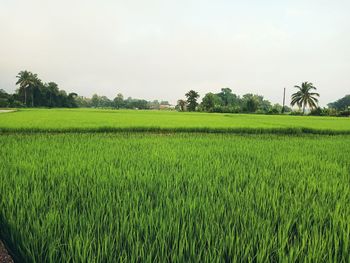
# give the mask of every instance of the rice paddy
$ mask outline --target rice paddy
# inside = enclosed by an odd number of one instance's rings
[[[96,132],[146,132],[199,132],[244,133],[265,133],[298,134],[303,133],[326,134],[350,134],[350,118],[323,117],[267,115],[229,114],[198,113],[162,111],[111,110],[90,109],[22,109],[17,112],[2,114],[0,116],[0,132]]]
[[[18,262],[299,262],[350,262],[350,136],[304,135],[250,135],[187,133],[156,134],[150,133],[30,133],[5,133],[0,136],[0,235]],[[44,111],[24,111],[0,116],[1,126],[19,129],[42,126],[46,128],[69,127],[67,122],[54,123],[61,118],[69,118],[55,110],[52,119],[20,122],[33,114],[49,114]],[[103,123],[103,113],[96,113],[96,119],[80,118],[78,124],[85,127],[94,127]],[[147,113],[142,112],[139,119],[129,121],[130,125],[140,125],[147,122]],[[275,124],[279,126],[279,118],[289,119],[283,116],[249,116],[250,119],[277,118]],[[161,121],[176,113],[153,113],[160,117],[151,124]],[[235,120],[236,116],[230,117],[213,117],[220,127],[219,119]],[[115,118],[108,124],[123,125]],[[105,112],[106,116],[119,116],[123,114]],[[339,127],[344,128],[347,120],[341,120]],[[321,117],[315,125],[321,127],[323,122]],[[271,125],[268,123],[258,122],[252,125]],[[195,115],[188,114],[189,118],[203,118]],[[327,118],[325,127],[334,121]],[[163,125],[174,125],[173,119]],[[303,125],[310,120],[301,118]],[[81,112],[73,112],[78,119]],[[189,121],[187,125],[198,125]]]

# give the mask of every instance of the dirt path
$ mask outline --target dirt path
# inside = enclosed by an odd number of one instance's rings
[[[4,113],[13,112],[16,110],[0,110],[0,113]]]
[[[8,253],[3,243],[0,240],[0,263],[14,263],[14,262],[11,257]]]

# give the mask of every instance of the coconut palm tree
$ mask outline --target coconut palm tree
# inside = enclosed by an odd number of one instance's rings
[[[37,93],[40,88],[44,86],[44,85],[41,79],[38,78],[37,74],[32,74],[32,84],[29,86],[31,86],[32,96],[32,107],[34,107],[34,94]],[[40,91],[39,92],[40,94]]]
[[[303,107],[303,115],[305,112],[306,105],[312,109],[317,107],[318,100],[319,99],[315,98],[320,96],[319,94],[315,92],[310,92],[317,89],[309,82],[303,82],[301,86],[293,86],[298,89],[298,91],[292,95],[291,100],[292,98],[291,105],[293,106],[296,104],[299,108]]]
[[[24,104],[27,105],[27,91],[31,85],[32,86],[34,84],[35,80],[32,73],[26,70],[24,71],[19,72],[16,78],[18,78],[18,80],[16,83],[16,85],[20,84],[20,89],[21,87],[24,91]]]

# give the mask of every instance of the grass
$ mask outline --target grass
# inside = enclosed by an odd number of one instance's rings
[[[0,139],[0,234],[20,262],[220,262],[224,261],[263,262],[269,261],[278,262],[350,262],[350,176],[350,136],[324,136],[306,135],[300,136],[205,134],[146,134],[142,133],[126,134],[1,134]],[[135,115],[137,125],[148,120],[153,120],[152,125],[160,119],[173,119],[186,116],[186,124],[191,125],[190,119],[213,119],[217,128],[227,122],[235,126],[235,120],[242,120],[243,116],[225,116],[192,114],[133,112],[124,112],[128,117]],[[89,112],[90,117],[82,118],[81,111],[65,111],[53,110],[54,119],[75,116],[81,125],[88,127],[96,125],[104,119],[114,118],[110,124],[126,125],[126,117],[117,112]],[[19,122],[27,117],[47,115],[49,111],[26,111],[8,114],[14,121],[1,122],[2,126],[26,127],[42,123],[45,127],[57,127],[56,121]],[[250,119],[266,120],[257,125],[280,125],[267,116],[244,116]],[[279,119],[299,121],[299,117],[275,117]],[[325,124],[339,121],[324,119]],[[301,122],[306,121],[310,118],[300,118]],[[174,124],[170,120],[165,126]],[[339,120],[344,125],[347,120]]]
[[[231,114],[185,113],[162,111],[109,110],[85,109],[22,109],[17,112],[4,114],[0,114],[0,132],[114,132],[191,132],[240,133],[269,133],[292,134],[308,133],[319,134],[350,134],[350,118],[322,117],[292,116],[271,116],[265,115]]]

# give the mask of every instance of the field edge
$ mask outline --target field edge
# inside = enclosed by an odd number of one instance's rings
[[[340,130],[320,129],[316,129],[304,127],[284,128],[221,128],[199,127],[179,127],[175,128],[153,127],[113,127],[105,126],[107,127],[85,128],[74,127],[70,128],[0,128],[0,134],[19,133],[19,134],[32,133],[200,133],[245,134],[271,134],[294,135],[306,134],[329,135],[350,135],[350,130]]]

